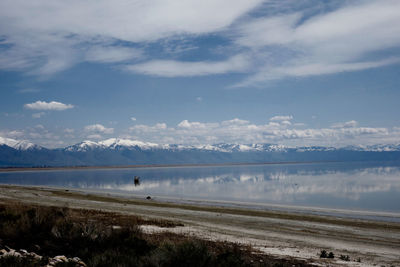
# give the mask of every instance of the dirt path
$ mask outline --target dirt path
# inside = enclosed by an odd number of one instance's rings
[[[172,231],[178,233],[195,235],[209,240],[225,240],[250,244],[262,251],[269,254],[306,259],[317,264],[335,266],[349,265],[356,266],[400,266],[400,223],[394,223],[316,215],[309,215],[284,211],[258,210],[250,210],[242,208],[233,208],[175,203],[131,197],[111,196],[104,193],[91,193],[82,191],[36,187],[26,187],[1,185],[0,190],[0,202],[6,202],[10,200],[47,205],[67,206],[73,208],[97,209],[138,215],[149,218],[167,219],[182,222],[185,226],[171,229],[159,228],[152,226],[143,227],[144,231],[150,232],[163,231]],[[334,260],[319,259],[319,251],[323,249],[333,252],[336,256]],[[342,261],[338,259],[341,254],[350,256],[351,262]],[[354,261],[360,258],[361,263]]]

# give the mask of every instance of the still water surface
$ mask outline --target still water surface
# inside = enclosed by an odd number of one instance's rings
[[[0,184],[7,184],[47,186],[98,190],[148,196],[171,197],[179,199],[193,199],[258,203],[332,208],[400,213],[400,164],[364,163],[316,163],[312,164],[290,164],[202,167],[186,167],[111,169],[40,171],[0,172]],[[141,176],[140,185],[135,186],[133,176]]]

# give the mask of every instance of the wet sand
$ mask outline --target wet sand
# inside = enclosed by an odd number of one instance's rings
[[[379,221],[333,216],[310,214],[284,210],[256,210],[234,206],[225,207],[211,204],[205,205],[192,201],[188,204],[155,199],[147,200],[142,196],[110,195],[106,193],[41,187],[29,187],[6,185],[0,185],[0,202],[19,201],[26,203],[92,209],[138,215],[150,219],[167,219],[182,223],[184,227],[166,228],[160,228],[153,226],[143,226],[143,230],[148,232],[171,231],[177,233],[192,235],[211,240],[226,240],[246,244],[250,244],[264,253],[286,257],[304,259],[319,265],[341,266],[345,265],[358,266],[400,266],[400,223]],[[319,252],[324,249],[335,254],[335,259],[319,259]],[[352,261],[348,262],[339,259],[340,254],[349,256]],[[361,259],[361,263],[355,261]]]

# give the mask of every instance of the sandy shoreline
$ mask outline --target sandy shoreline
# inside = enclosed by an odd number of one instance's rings
[[[275,255],[305,259],[325,265],[334,265],[371,266],[375,265],[400,266],[400,223],[388,222],[310,214],[297,213],[281,210],[249,210],[244,207],[203,205],[188,204],[145,199],[141,196],[133,196],[125,197],[96,192],[38,187],[31,187],[0,185],[0,202],[15,201],[44,205],[67,206],[73,208],[93,209],[139,215],[146,218],[165,219],[183,223],[185,227],[178,227],[168,230],[178,233],[195,235],[202,238],[213,240],[226,240],[252,245],[263,252]],[[321,249],[334,252],[337,257],[333,260],[319,259],[319,253]],[[352,260],[361,259],[361,263],[355,262],[347,262],[337,259],[341,254],[350,256]],[[166,231],[164,229],[152,226],[142,228],[145,232]]]

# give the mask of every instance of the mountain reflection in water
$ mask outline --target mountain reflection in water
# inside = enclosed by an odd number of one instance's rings
[[[314,164],[291,164],[201,167],[140,168],[124,169],[100,169],[78,170],[17,172],[0,172],[0,183],[7,184],[36,185],[89,189],[129,193],[135,195],[163,196],[186,199],[197,199],[218,200],[295,205],[316,206],[334,208],[343,208],[400,212],[400,166],[396,164],[389,164],[385,166],[380,163],[316,163]],[[140,186],[135,185],[134,176],[140,176]]]

